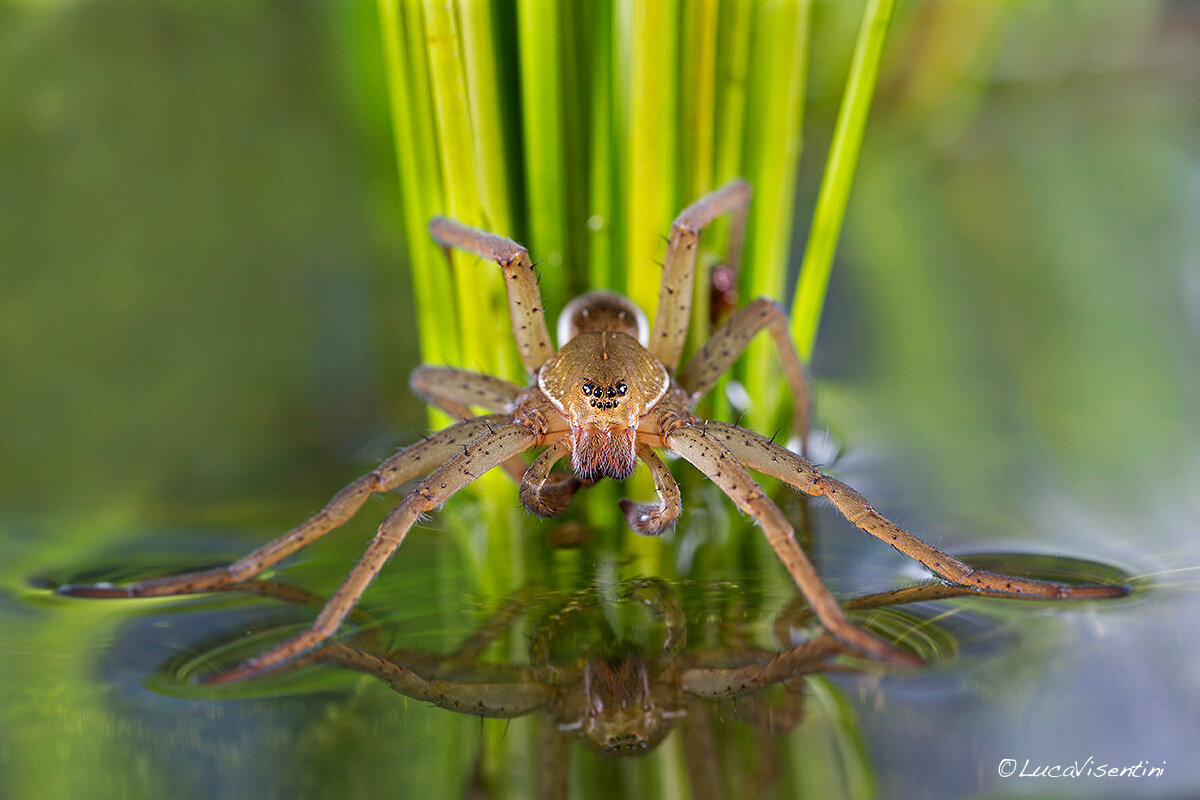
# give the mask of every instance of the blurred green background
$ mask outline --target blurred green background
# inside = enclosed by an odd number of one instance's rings
[[[309,691],[226,700],[155,693],[145,683],[165,659],[260,607],[204,599],[146,604],[65,602],[41,587],[48,582],[149,573],[234,558],[318,508],[339,485],[424,429],[425,413],[405,389],[416,351],[374,3],[166,3],[88,1],[0,3],[0,768],[0,796],[351,796],[369,791],[443,796],[466,785],[480,723],[406,701],[367,680],[342,679]],[[881,796],[1178,796],[1199,787],[1196,666],[1200,431],[1200,8],[1185,2],[946,2],[899,4],[814,359],[820,419],[841,452],[837,471],[895,519],[953,552],[1011,549],[1095,558],[1147,577],[1133,600],[1109,607],[1024,610],[1030,628],[1004,653],[920,676],[846,685]],[[468,581],[438,520],[414,536],[369,601],[389,607],[417,644],[444,648],[469,626]],[[795,244],[802,244],[860,10],[818,3]],[[820,510],[821,554],[838,592],[886,588],[920,573]],[[1091,757],[1114,764],[1167,761],[1164,778],[1063,784],[996,777],[1001,757],[1056,763]],[[371,529],[369,518],[304,557],[288,574],[321,587],[337,581]]]

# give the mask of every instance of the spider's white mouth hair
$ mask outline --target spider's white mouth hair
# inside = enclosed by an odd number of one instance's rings
[[[609,477],[618,480],[628,478],[636,468],[636,428],[630,427],[604,428],[590,424],[572,429],[572,466],[578,477],[587,480]]]

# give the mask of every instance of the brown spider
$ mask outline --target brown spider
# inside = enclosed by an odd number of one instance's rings
[[[64,594],[103,597],[145,597],[203,592],[247,581],[347,521],[373,493],[391,491],[412,478],[431,473],[387,515],[363,555],[309,629],[230,670],[207,677],[212,683],[257,677],[329,639],[422,514],[437,507],[487,471],[502,464],[521,481],[520,501],[542,517],[561,513],[577,489],[603,477],[626,479],[641,460],[651,471],[659,501],[621,504],[632,529],[653,536],[674,522],[681,513],[679,487],[654,449],[671,450],[697,467],[760,525],[776,554],[824,627],[856,651],[887,662],[918,663],[920,659],[897,649],[851,623],[797,543],[790,522],[748,474],[748,469],[779,479],[808,494],[826,496],[851,523],[915,559],[949,582],[1006,595],[1048,598],[1097,598],[1125,594],[1122,586],[1074,586],[980,571],[924,542],[882,516],[855,490],[824,474],[803,457],[736,425],[698,419],[691,410],[760,330],[766,329],[774,340],[793,399],[793,410],[801,442],[808,428],[808,388],[803,367],[788,334],[785,312],[773,301],[760,297],[733,314],[683,367],[677,369],[688,327],[700,230],[722,214],[732,214],[732,242],[741,241],[751,189],[739,179],[711,193],[686,208],[673,223],[665,257],[657,313],[648,336],[643,314],[627,298],[608,292],[590,292],[568,303],[559,320],[559,350],[552,347],[536,279],[526,250],[510,240],[442,218],[433,219],[428,230],[444,248],[458,248],[498,262],[504,275],[515,344],[532,380],[523,388],[498,378],[449,367],[421,366],[411,376],[414,391],[462,421],[404,449],[343,489],[321,511],[291,531],[228,566],[119,586],[63,586]],[[551,473],[554,463],[569,455],[575,476]],[[518,454],[540,446],[546,449],[526,468]],[[497,413],[472,418],[471,405]]]

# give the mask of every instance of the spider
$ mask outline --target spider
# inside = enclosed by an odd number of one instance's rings
[[[742,241],[751,189],[747,182],[736,179],[683,209],[671,226],[653,327],[630,300],[609,291],[593,291],[569,301],[558,320],[559,349],[553,348],[536,279],[527,250],[512,241],[442,217],[432,220],[428,231],[447,252],[454,247],[497,262],[505,280],[513,337],[531,381],[524,387],[490,376],[446,366],[418,366],[409,382],[417,394],[459,419],[457,423],[403,449],[335,495],[320,512],[287,533],[227,566],[128,584],[61,587],[64,594],[99,597],[146,597],[204,592],[245,582],[346,522],[373,493],[392,491],[408,480],[427,475],[384,519],[363,555],[308,629],[229,670],[207,676],[204,682],[227,682],[261,676],[331,638],[416,522],[487,471],[502,465],[520,481],[520,502],[539,516],[560,514],[578,489],[602,478],[626,479],[641,461],[650,469],[658,501],[621,504],[632,529],[651,536],[662,532],[681,516],[679,485],[655,450],[671,451],[694,465],[755,520],[822,626],[853,650],[881,661],[919,665],[919,660],[851,623],[799,545],[786,517],[749,475],[750,470],[784,481],[807,495],[826,496],[851,523],[918,561],[948,582],[1004,595],[1046,598],[1097,598],[1123,595],[1123,586],[1060,584],[978,570],[919,539],[879,514],[857,491],[822,472],[802,456],[738,425],[699,419],[692,410],[760,330],[771,334],[792,397],[795,426],[802,442],[807,431],[810,401],[804,367],[788,334],[787,315],[777,303],[762,297],[737,310],[681,368],[679,364],[688,329],[700,231],[720,216],[731,215],[733,243]],[[569,456],[574,475],[552,472],[555,463]],[[528,466],[517,456],[533,448],[545,448]],[[471,405],[494,412],[475,418]]]

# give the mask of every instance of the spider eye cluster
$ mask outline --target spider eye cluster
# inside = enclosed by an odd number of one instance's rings
[[[591,398],[590,405],[596,408],[608,409],[615,408],[618,404],[618,398],[622,397],[629,391],[625,381],[621,380],[607,386],[597,384],[591,381],[585,382],[582,387],[583,393]]]

